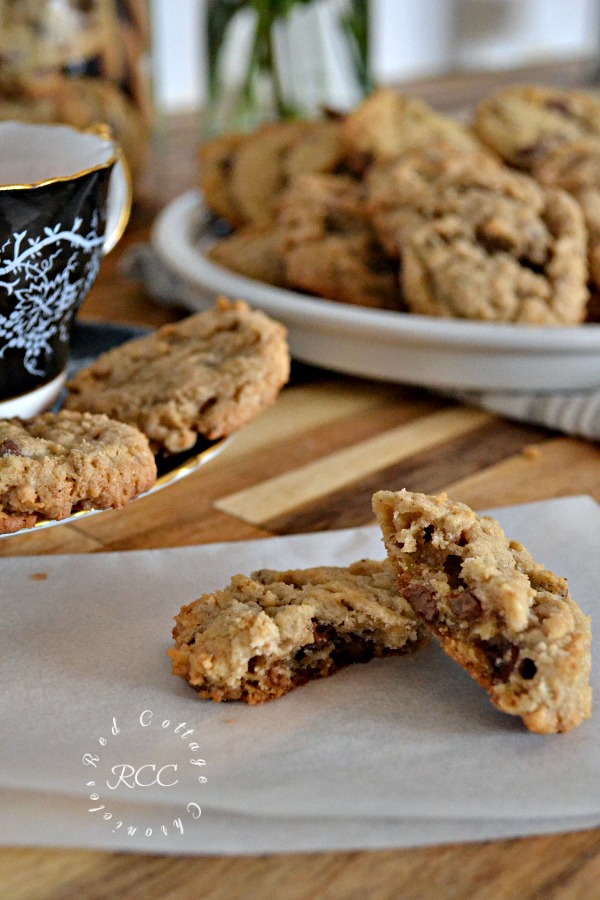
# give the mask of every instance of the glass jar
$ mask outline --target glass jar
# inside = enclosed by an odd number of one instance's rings
[[[135,179],[143,167],[149,139],[152,116],[149,65],[149,18],[146,0],[0,0],[0,119],[14,119],[32,122],[58,122],[84,128],[99,122],[107,123],[122,146]]]
[[[344,111],[357,104],[371,88],[368,51],[369,21],[368,0],[206,0],[205,29],[208,103],[205,119],[205,129],[207,136],[229,131],[247,131],[266,121],[286,118],[315,117],[325,109]]]

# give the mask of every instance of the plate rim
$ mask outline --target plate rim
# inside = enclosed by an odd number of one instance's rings
[[[195,244],[191,233],[200,227],[207,217],[201,190],[195,187],[179,195],[163,208],[154,221],[151,233],[151,242],[160,259],[175,273],[194,286],[233,296],[239,295],[252,302],[258,302],[265,311],[300,326],[305,325],[308,314],[318,321],[319,327],[338,332],[355,332],[358,327],[363,333],[394,344],[402,339],[425,346],[462,347],[472,349],[497,349],[510,354],[533,353],[537,355],[568,354],[592,354],[600,351],[600,324],[564,326],[532,326],[514,323],[492,323],[476,321],[456,320],[354,306],[299,293],[240,275],[208,260]],[[291,301],[302,305],[297,308],[289,305]]]

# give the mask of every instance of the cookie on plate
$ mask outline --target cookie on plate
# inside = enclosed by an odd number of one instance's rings
[[[236,574],[227,588],[203,596],[180,609],[173,632],[175,646],[169,650],[174,674],[182,677],[204,697],[215,701],[242,700],[250,704],[258,704],[278,697],[311,680],[329,675],[350,663],[365,662],[374,657],[408,652],[420,645],[424,633],[409,605],[398,593],[393,572],[388,563],[363,560],[347,567],[329,567],[284,571],[261,570],[248,577]]]
[[[434,142],[445,141],[466,150],[482,149],[482,144],[472,131],[458,121],[435,110],[419,99],[403,95],[392,88],[382,88],[375,91],[345,117],[342,127],[342,137],[349,166],[360,174],[373,163],[385,163],[398,159],[405,153],[416,148],[425,148]]]
[[[373,173],[370,208],[381,239],[391,253],[395,244],[402,263],[401,278],[405,302],[412,312],[428,315],[547,325],[571,325],[584,321],[588,296],[587,234],[582,211],[575,199],[560,189],[543,187],[531,177],[472,154],[449,154],[446,149],[433,148],[429,152],[409,155],[383,173]],[[386,185],[390,201],[385,200]]]
[[[513,166],[530,171],[562,142],[583,139],[600,141],[600,103],[590,95],[583,92],[542,86],[518,85],[503,88],[481,102],[476,110],[474,118],[474,129],[483,142]]]
[[[231,173],[236,153],[246,139],[243,134],[227,133],[202,145],[199,152],[200,174],[200,184],[206,205],[218,216],[226,221],[233,227],[238,227],[244,224],[245,217],[238,205],[231,186]]]
[[[228,134],[220,136],[204,144],[200,151],[200,182],[207,206],[235,228],[248,224],[263,229],[272,221],[278,196],[291,180],[298,175],[316,172],[332,172],[342,163],[341,125],[338,120],[325,120],[280,122],[267,124],[248,134]]]
[[[182,452],[194,446],[199,435],[211,440],[229,435],[253,419],[274,401],[289,377],[290,361],[285,328],[262,312],[253,310],[244,302],[220,298],[215,307],[159,329],[153,334],[130,341],[102,355],[89,367],[79,372],[68,384],[69,392],[65,405],[70,409],[104,413],[116,419],[134,425],[146,434],[154,451],[163,454]]]
[[[398,258],[401,254],[403,235],[419,224],[447,212],[473,214],[474,203],[463,196],[466,189],[472,189],[482,183],[492,188],[494,177],[501,167],[495,158],[476,150],[464,150],[444,141],[406,152],[400,160],[384,165],[374,165],[366,176],[366,207],[382,245],[389,257]],[[530,202],[538,193],[535,186],[527,193],[527,183],[517,177],[516,183],[524,203]]]
[[[146,437],[135,428],[101,415],[66,411],[45,413],[26,421],[18,419],[0,420],[0,533],[12,533],[45,520],[60,520],[79,510],[119,508],[152,486],[156,479],[156,465]]]
[[[577,140],[561,143],[538,163],[533,172],[534,176],[545,185],[564,189],[573,195],[581,205],[588,233],[588,255],[590,278],[596,288],[600,288],[600,141]]]
[[[333,175],[306,175],[295,179],[281,197],[275,226],[280,237],[279,249],[284,261],[286,282],[291,286],[328,299],[364,306],[397,309],[401,306],[397,263],[387,258],[379,242],[367,213],[363,186],[350,179]]]
[[[274,216],[277,199],[291,178],[305,171],[327,171],[337,165],[338,153],[334,150],[333,154],[329,153],[326,138],[319,143],[320,129],[334,127],[329,123],[314,123],[307,121],[286,121],[263,126],[248,136],[235,155],[231,171],[231,191],[246,223],[262,226],[269,224]]]
[[[257,228],[253,226],[246,226],[210,246],[206,253],[208,259],[238,274],[277,286],[286,286],[284,261],[279,251],[280,235],[276,227]]]
[[[394,492],[382,491],[375,494],[372,502],[383,533],[388,555],[396,571],[400,593],[409,601],[419,619],[440,641],[444,650],[487,690],[493,703],[504,712],[521,717],[528,730],[540,733],[566,732],[575,727],[591,715],[590,664],[591,624],[570,595],[567,582],[538,564],[520,543],[508,539],[496,519],[475,514],[468,506],[448,499],[445,494],[435,497],[406,491]]]

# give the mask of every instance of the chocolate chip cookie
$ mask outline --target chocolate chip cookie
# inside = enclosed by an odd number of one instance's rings
[[[363,560],[346,568],[329,567],[284,571],[262,570],[249,576],[235,575],[227,588],[203,596],[180,610],[173,633],[176,645],[169,650],[174,674],[182,677],[204,697],[215,701],[242,700],[253,705],[282,696],[294,688],[314,679],[330,675],[340,668],[354,662],[365,662],[374,657],[408,652],[420,645],[424,632],[407,602],[399,595],[392,570],[388,563]]]
[[[445,141],[405,153],[400,160],[386,165],[374,165],[366,176],[366,207],[382,245],[389,257],[398,258],[401,254],[403,235],[416,226],[445,213],[472,214],[477,202],[464,197],[465,191],[483,183],[494,189],[494,177],[501,168],[496,159],[479,151],[463,150]],[[516,183],[523,201],[526,205],[537,193],[534,187],[527,193],[527,183],[517,179]]]
[[[308,175],[295,179],[280,199],[276,225],[280,238],[279,249],[284,262],[286,280],[289,285],[328,299],[364,306],[397,309],[401,306],[397,264],[388,258],[378,240],[366,210],[364,187],[348,178],[331,175]]]
[[[373,163],[385,163],[398,159],[405,153],[416,148],[425,148],[434,143],[444,141],[466,150],[482,149],[482,144],[472,131],[457,120],[436,111],[421,100],[403,95],[392,88],[382,88],[375,91],[345,117],[342,128],[342,136],[348,165],[360,174]]]
[[[580,91],[567,90],[551,87],[524,85],[503,88],[481,102],[476,110],[474,118],[474,128],[482,141],[513,166],[530,171],[562,142],[583,139],[600,141],[600,103],[590,95]]]
[[[66,405],[69,409],[104,413],[116,419],[134,425],[147,435],[154,452],[165,454],[181,452],[193,447],[199,434],[211,440],[229,435],[250,421],[274,401],[289,376],[290,361],[285,328],[262,312],[253,310],[244,302],[220,298],[214,308],[161,328],[151,335],[130,341],[102,355],[89,367],[79,372],[68,384],[69,392]]]
[[[279,251],[281,237],[277,228],[273,226],[261,228],[247,225],[227,237],[212,244],[206,253],[208,259],[236,273],[277,286],[285,286],[286,282],[284,261]]]
[[[596,289],[600,288],[600,141],[577,140],[561,143],[538,163],[533,173],[538,180],[546,185],[566,190],[576,198],[582,208],[588,233],[588,257],[590,277]]]
[[[428,315],[547,325],[576,324],[585,319],[588,291],[587,234],[580,205],[566,192],[541,186],[531,177],[511,170],[477,154],[463,154],[443,148],[432,148],[427,152],[410,154],[382,172],[374,170],[370,185],[369,207],[380,237],[389,252],[401,256],[401,279],[405,303],[412,312]]]
[[[567,582],[538,564],[520,543],[508,539],[496,519],[478,515],[463,504],[449,500],[444,494],[434,497],[416,493],[382,491],[375,494],[373,502],[389,557],[397,573],[399,589],[419,618],[439,640],[444,650],[487,690],[493,703],[502,711],[521,717],[527,728],[538,733],[568,732],[591,715],[590,665],[591,625],[569,593]]]
[[[40,521],[63,519],[77,510],[119,508],[152,486],[156,479],[156,465],[146,437],[135,428],[101,415],[62,411],[56,414],[45,413],[27,421],[16,419],[0,420],[0,532],[6,534],[30,527]]]
[[[236,153],[242,145],[245,139],[243,134],[227,133],[201,146],[199,155],[200,171],[200,184],[206,205],[214,213],[234,227],[238,227],[244,224],[245,217],[236,200],[231,185],[231,173]]]

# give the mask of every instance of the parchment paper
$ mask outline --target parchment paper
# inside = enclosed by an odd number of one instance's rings
[[[359,558],[385,556],[378,529],[372,526],[335,532],[188,548],[87,555],[10,558],[0,561],[0,841],[6,844],[75,846],[180,853],[255,853],[398,846],[485,839],[586,828],[600,823],[600,723],[595,717],[568,735],[538,736],[527,733],[519,719],[498,713],[482,690],[433,644],[416,654],[356,665],[260,707],[202,701],[186,683],[172,676],[167,655],[173,617],[181,605],[210,590],[227,584],[232,574],[256,569],[345,564]],[[503,509],[495,512],[509,535],[524,542],[538,560],[569,579],[572,593],[586,613],[598,618],[600,508],[591,498],[579,497]]]

